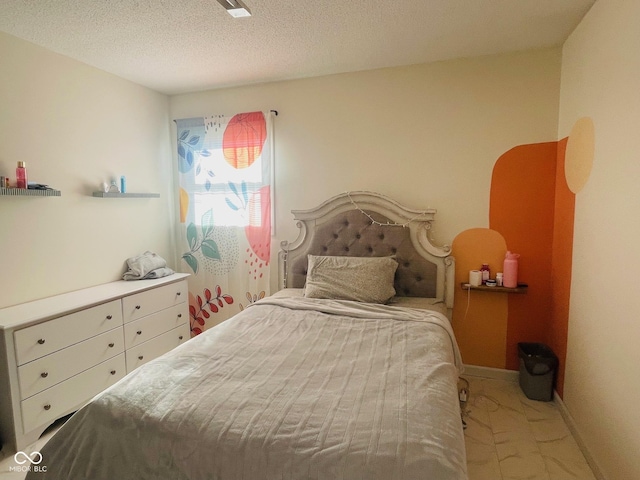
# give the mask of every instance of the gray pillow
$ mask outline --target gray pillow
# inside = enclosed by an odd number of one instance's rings
[[[385,303],[395,295],[394,282],[394,277],[398,264],[392,257],[364,257],[322,256],[308,255],[308,268],[304,292],[304,296],[308,298],[317,298],[351,300],[369,303]]]

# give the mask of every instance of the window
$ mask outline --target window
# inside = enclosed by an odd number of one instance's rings
[[[235,115],[231,117],[220,115],[178,121],[178,145],[179,167],[181,174],[181,202],[191,203],[192,208],[180,208],[184,212],[189,211],[189,221],[201,225],[203,219],[208,219],[216,226],[262,227],[266,222],[270,224],[270,218],[265,220],[264,211],[268,207],[270,217],[270,154],[265,115],[261,111]]]

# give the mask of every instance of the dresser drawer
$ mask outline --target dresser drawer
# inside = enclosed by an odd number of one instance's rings
[[[125,348],[127,349],[140,344],[148,340],[183,324],[187,321],[187,307],[185,302],[126,324],[124,328]]]
[[[122,324],[121,300],[116,300],[23,329],[14,332],[17,365],[21,365],[114,328]]]
[[[186,323],[137,346],[126,350],[126,356],[127,372],[129,372],[153,359],[158,357],[190,339],[190,332],[189,325]]]
[[[21,402],[24,432],[28,432],[40,426],[45,425],[74,409],[78,408],[102,391],[125,376],[125,359],[123,353],[70,378]]]
[[[21,399],[25,399],[82,372],[87,369],[121,353],[124,351],[124,344],[122,326],[41,358],[18,367],[18,376],[21,395]]]
[[[122,300],[124,320],[125,323],[135,320],[180,303],[187,302],[188,298],[187,281],[181,281],[126,297]]]

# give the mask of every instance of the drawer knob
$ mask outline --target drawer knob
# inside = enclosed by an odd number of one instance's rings
[[[181,334],[178,338],[180,339],[178,340],[182,340],[183,338],[183,337]]]
[[[48,376],[48,372],[42,372],[41,375],[42,378],[46,378]]]
[[[46,411],[50,410],[51,406],[50,404],[46,404],[45,406],[44,404],[44,410],[48,410]]]
[[[40,339],[36,342],[41,345],[45,343],[45,340],[44,339]]]
[[[107,315],[106,319],[107,318],[109,320],[110,320],[114,317],[111,315]]]
[[[138,359],[141,360],[144,358],[141,354],[139,357],[138,355]]]
[[[181,294],[181,292],[177,292],[177,296],[180,296]]]
[[[136,305],[135,308],[137,310],[138,310],[142,307],[140,305]]]
[[[182,314],[178,314],[177,317],[180,318],[182,317]]]
[[[110,343],[107,345],[111,348],[113,348],[115,344],[114,343]]]
[[[116,374],[116,370],[112,370],[110,371],[111,375],[115,375]]]
[[[142,333],[141,329],[140,331],[139,329],[136,333],[139,335],[143,334]]]

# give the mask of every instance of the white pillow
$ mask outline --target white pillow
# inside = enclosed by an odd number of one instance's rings
[[[357,257],[335,256],[322,256],[308,255],[308,268],[304,292],[304,296],[308,298],[317,298],[351,300],[369,303],[385,303],[395,295],[394,278],[398,263],[391,257]]]

